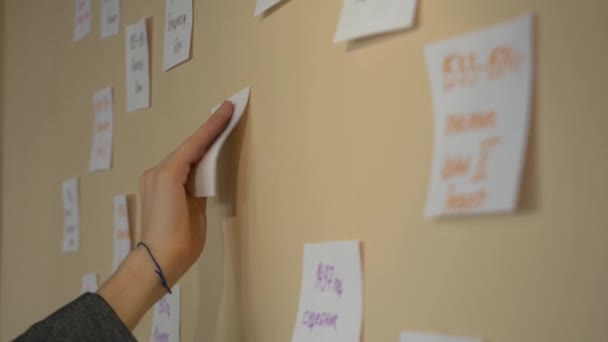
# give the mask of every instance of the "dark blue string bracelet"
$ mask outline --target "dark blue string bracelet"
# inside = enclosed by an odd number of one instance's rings
[[[156,269],[155,273],[157,273],[161,279],[162,286],[167,290],[170,295],[172,292],[168,285],[165,277],[160,266],[153,255],[150,249],[145,243],[141,242],[137,243],[137,247],[141,246],[145,247],[145,248],[150,256],[156,267]]]

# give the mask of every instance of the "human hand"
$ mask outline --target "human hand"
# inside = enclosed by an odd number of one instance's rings
[[[196,199],[188,193],[186,186],[192,166],[198,162],[229,122],[234,110],[233,104],[225,101],[216,112],[190,137],[160,164],[144,173],[140,180],[140,193],[142,205],[142,241],[148,246],[162,270],[169,287],[175,285],[178,281],[199,257],[204,247],[206,231],[205,199]],[[155,266],[147,251],[142,248],[138,248],[130,253],[115,273],[103,284],[98,293],[114,310],[126,326],[132,330],[151,307],[166,293],[157,274]]]

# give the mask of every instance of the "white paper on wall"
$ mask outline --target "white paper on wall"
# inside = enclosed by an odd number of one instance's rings
[[[120,0],[102,0],[101,19],[101,38],[104,39],[118,34],[119,30],[120,22]]]
[[[126,78],[127,100],[127,112],[148,108],[150,105],[150,78],[148,40],[146,24],[145,18],[136,23],[126,27]]]
[[[82,276],[81,283],[81,294],[83,294],[88,292],[93,293],[97,292],[98,288],[98,277],[97,273],[87,273]]]
[[[343,6],[334,40],[334,42],[338,42],[403,29],[410,28],[414,25],[417,6],[417,0],[344,0]]]
[[[482,342],[482,340],[473,338],[455,337],[436,335],[427,334],[414,332],[402,332],[400,336],[400,342]]]
[[[257,0],[256,5],[254,16],[258,16],[262,14],[266,11],[271,8],[283,0]]]
[[[248,86],[228,99],[234,106],[234,112],[229,123],[224,130],[207,151],[203,158],[196,167],[195,172],[195,195],[198,197],[214,197],[217,193],[217,166],[219,155],[224,144],[228,137],[240,120],[244,113],[248,103],[250,92],[250,86]],[[219,108],[220,104],[211,111],[215,112]]]
[[[302,283],[298,310],[292,342],[345,342],[360,341],[363,315],[363,297],[360,241],[346,241],[329,243],[309,244],[304,245],[304,254],[302,274]]]
[[[153,306],[154,314],[151,338],[150,342],[180,342],[180,286],[178,283],[172,290],[172,294],[167,294],[158,302]]]
[[[114,272],[131,251],[132,246],[131,233],[130,229],[127,198],[126,194],[114,196],[114,242],[113,265],[113,272]]]
[[[75,0],[75,9],[74,24],[73,41],[78,42],[91,32],[91,5],[90,0]]]
[[[434,159],[425,212],[426,217],[503,212],[509,212],[516,209],[528,135],[528,125],[531,106],[533,66],[533,16],[530,14],[509,22],[475,33],[429,45],[426,49],[427,64],[432,85],[435,125]]]
[[[164,49],[164,61],[163,70],[167,71],[177,65],[185,61],[189,58],[190,53],[193,25],[192,4],[192,0],[166,0]]]
[[[90,171],[106,170],[111,169],[113,141],[113,103],[112,88],[108,87],[95,93],[93,100],[95,116],[95,120],[89,167]]]
[[[62,187],[62,192],[64,216],[64,228],[62,248],[62,252],[73,252],[78,251],[79,247],[80,218],[79,207],[79,192],[78,179],[74,178],[64,181]]]

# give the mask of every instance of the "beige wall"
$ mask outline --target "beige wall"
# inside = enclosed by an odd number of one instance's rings
[[[608,217],[606,213],[608,121],[605,108],[608,50],[606,43],[608,3],[604,0],[422,0],[417,29],[347,44],[332,45],[341,0],[291,0],[263,20],[253,18],[254,0],[194,0],[193,60],[165,74],[161,70],[164,1],[124,0],[120,36],[99,41],[99,2],[93,1],[93,33],[80,43],[72,44],[72,1],[6,0],[4,99],[2,150],[0,338],[3,342],[78,295],[81,274],[98,270],[103,281],[110,274],[112,251],[112,196],[121,192],[135,193],[138,175],[159,160],[208,115],[209,108],[251,82],[253,89],[248,116],[228,147],[236,181],[222,201],[232,206],[211,203],[209,242],[202,258],[182,282],[182,336],[184,341],[221,341],[282,342],[290,339],[297,307],[302,249],[305,242],[361,238],[364,247],[365,293],[364,342],[397,341],[398,330],[406,329],[485,337],[492,342],[608,341]],[[432,156],[432,107],[423,54],[424,44],[506,20],[530,10],[538,12],[538,77],[532,133],[518,214],[431,221],[421,217]],[[152,109],[140,112],[124,113],[124,24],[152,15]],[[91,100],[93,92],[109,84],[115,87],[114,169],[90,175],[87,166],[93,122]],[[81,176],[81,250],[76,254],[59,254],[62,228],[60,186],[64,178]],[[147,316],[135,333],[143,341],[149,337],[151,317]]]

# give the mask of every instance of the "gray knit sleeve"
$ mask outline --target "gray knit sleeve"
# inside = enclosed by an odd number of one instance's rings
[[[103,298],[96,294],[90,293],[86,293],[28,329],[24,334],[16,338],[16,342],[43,341],[79,341],[86,342],[109,341],[136,341],[133,335]]]

